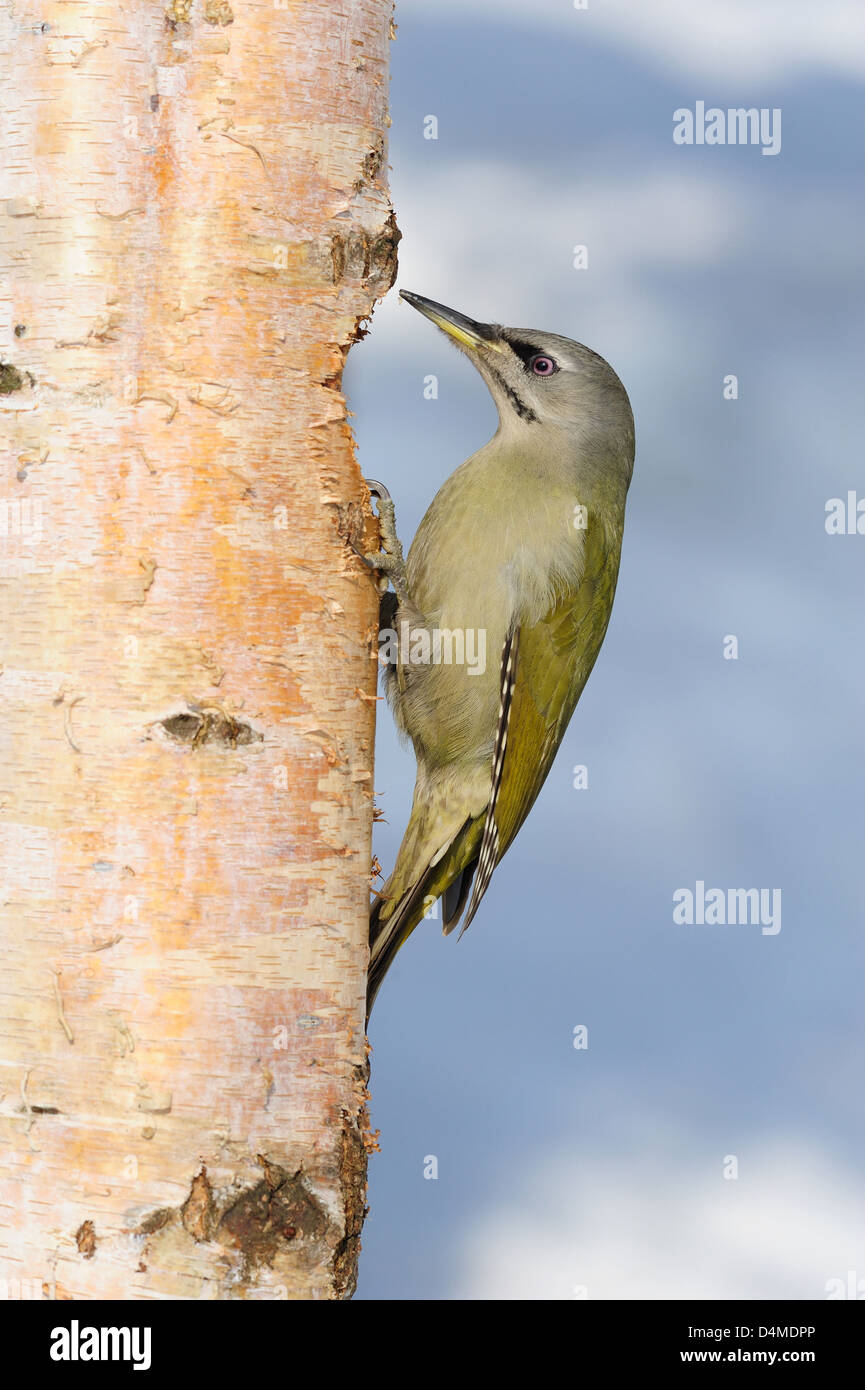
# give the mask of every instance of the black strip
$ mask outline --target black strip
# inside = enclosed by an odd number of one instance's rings
[[[527,367],[529,362],[533,357],[537,356],[540,350],[536,345],[508,337],[507,336],[505,339],[518,357],[522,360],[523,364]]]
[[[537,422],[538,417],[535,413],[522,399],[517,393],[494,368],[490,367],[494,377],[511,402],[518,415],[529,422]]]

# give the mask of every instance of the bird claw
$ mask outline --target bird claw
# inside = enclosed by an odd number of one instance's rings
[[[388,490],[384,485],[373,479],[364,479],[371,494],[378,502],[377,518],[379,522],[381,549],[373,553],[364,553],[353,546],[356,552],[369,567],[385,577],[385,589],[389,579],[400,601],[406,601],[408,593],[403,552],[396,530],[394,503]]]
[[[363,478],[371,495],[383,501],[390,501],[391,497],[389,492],[385,485],[373,479],[367,478]]]

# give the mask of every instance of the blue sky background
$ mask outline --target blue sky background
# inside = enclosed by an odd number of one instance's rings
[[[383,1151],[373,1159],[358,1298],[826,1297],[826,1282],[855,1270],[865,1297],[865,1177],[863,1173],[863,713],[865,536],[826,535],[826,500],[865,488],[863,460],[863,24],[853,0],[700,3],[594,0],[580,13],[566,0],[401,2],[392,60],[392,190],[402,238],[399,284],[483,319],[567,334],[603,353],[623,378],[634,408],[638,440],[619,587],[607,640],[541,796],[461,943],[433,922],[419,926],[389,974],[371,1023],[373,1119]],[[350,357],[345,378],[363,470],[390,486],[405,543],[444,478],[495,430],[495,408],[473,367],[393,292]],[[677,147],[672,140],[674,109],[708,105],[782,108],[782,153],[766,158],[757,147]],[[782,889],[782,931],[763,937],[758,926],[676,926],[671,895],[701,879],[709,886]],[[409,811],[415,766],[381,705],[375,786],[388,823],[377,828],[376,852],[389,870]],[[722,399],[724,374],[739,376],[739,400]],[[571,268],[576,243],[588,245],[589,269]],[[572,788],[575,764],[588,765],[589,789]],[[739,638],[739,660],[722,659],[726,634]],[[438,400],[424,400],[423,377],[438,376]],[[438,116],[438,141],[422,138],[426,115]],[[589,1027],[588,1050],[571,1046],[578,1024]],[[424,1179],[425,1156],[438,1157],[438,1179]],[[726,1155],[738,1158],[738,1179],[723,1178]]]

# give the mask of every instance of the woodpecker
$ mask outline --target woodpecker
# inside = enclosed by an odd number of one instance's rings
[[[367,1014],[396,952],[436,900],[441,898],[444,934],[469,927],[495,870],[537,798],[604,640],[614,599],[635,444],[633,415],[625,389],[610,364],[588,347],[556,334],[479,322],[410,291],[400,296],[443,331],[470,359],[491,391],[500,418],[495,435],[447,479],[425,513],[405,559],[397,536],[394,502],[382,484],[366,480],[378,503],[381,551],[363,558],[383,576],[381,612],[385,690],[399,730],[414,744],[417,772],[412,810],[392,873],[371,904]]]

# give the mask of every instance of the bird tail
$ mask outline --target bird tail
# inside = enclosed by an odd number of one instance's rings
[[[453,929],[453,907],[464,905],[483,830],[484,816],[468,816],[449,825],[436,812],[442,810],[437,798],[425,797],[418,799],[418,794],[392,873],[372,904],[370,912],[370,956],[367,998],[367,1020],[385,975],[399,949],[436,900],[454,885],[459,885],[459,892],[447,894],[445,932]]]
[[[424,914],[427,905],[422,901],[421,909],[414,914],[415,898],[412,893],[402,900],[395,912],[383,921],[381,914],[385,899],[381,897],[372,905],[370,912],[370,958],[367,989],[367,1022],[384,978],[399,948]],[[383,893],[388,892],[386,883]]]

